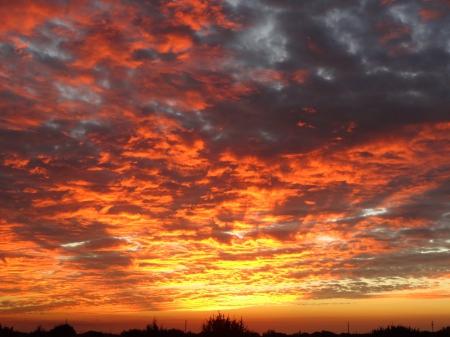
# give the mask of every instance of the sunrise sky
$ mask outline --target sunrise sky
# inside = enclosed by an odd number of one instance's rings
[[[436,329],[450,324],[450,0],[190,0],[2,0],[0,10],[0,323],[27,332],[42,324],[48,328],[68,318],[77,331],[93,329],[116,332],[131,328],[142,328],[156,316],[166,327],[184,328],[185,318],[191,331],[199,331],[201,322],[217,311],[242,316],[251,329],[262,332],[270,328],[283,332],[329,330],[342,333],[350,320],[352,332],[363,332],[393,323],[429,330],[434,319]]]

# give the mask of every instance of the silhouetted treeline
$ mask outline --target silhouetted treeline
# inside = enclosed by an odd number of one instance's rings
[[[288,334],[271,330],[266,331],[262,335],[249,329],[244,323],[242,318],[238,320],[224,315],[219,312],[217,316],[212,316],[203,323],[200,333],[185,332],[179,329],[168,329],[157,324],[157,320],[155,319],[143,329],[131,329],[122,331],[120,334],[115,334],[92,331],[77,334],[74,328],[69,323],[58,325],[48,331],[40,325],[33,332],[27,333],[17,331],[12,327],[2,326],[0,323],[0,337],[73,337],[77,336],[88,337],[338,337],[359,337],[450,337],[450,325],[435,332],[423,331],[409,327],[389,325],[385,328],[381,327],[375,329],[368,333],[361,334],[353,333],[350,334],[346,333],[337,334],[329,331],[323,331],[311,333],[298,332],[293,334]]]

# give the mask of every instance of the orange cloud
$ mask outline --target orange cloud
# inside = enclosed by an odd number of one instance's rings
[[[0,62],[1,89],[0,150],[0,272],[5,286],[0,292],[4,315],[111,312],[136,313],[152,310],[209,310],[255,306],[299,304],[309,301],[394,297],[403,298],[403,291],[413,288],[434,298],[448,291],[447,283],[434,280],[448,277],[447,231],[448,139],[450,128],[441,110],[429,118],[415,92],[401,91],[405,87],[428,92],[420,86],[431,81],[420,76],[406,85],[404,73],[381,69],[375,79],[369,72],[352,73],[363,66],[346,67],[358,57],[335,53],[345,69],[311,40],[308,47],[321,58],[297,57],[304,45],[293,46],[294,41],[272,10],[265,29],[271,33],[252,40],[245,34],[251,25],[235,12],[241,7],[216,1],[182,0],[153,5],[122,1],[69,2],[68,6],[51,8],[47,2],[7,4],[17,21],[8,18],[0,33],[6,62]],[[394,57],[411,37],[411,27],[383,20],[372,37]],[[326,64],[342,82],[313,75]],[[290,51],[275,61],[268,54],[285,50]],[[382,83],[375,93],[367,84],[374,79]],[[382,91],[393,81],[400,92]],[[423,12],[424,24],[436,14]],[[267,10],[254,3],[260,14]],[[431,276],[422,277],[426,267]],[[331,41],[320,46],[336,45]]]

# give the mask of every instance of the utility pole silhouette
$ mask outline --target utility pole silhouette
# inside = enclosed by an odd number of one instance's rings
[[[434,332],[434,325],[433,320],[431,324],[432,328],[432,332]]]

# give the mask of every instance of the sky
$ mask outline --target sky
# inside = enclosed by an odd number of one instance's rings
[[[258,333],[273,328],[280,332],[346,331],[349,320],[352,331],[364,332],[393,323],[429,330],[432,318],[437,329],[450,324],[450,33],[450,0],[17,0],[0,2],[0,323],[30,332],[40,323],[49,328],[68,317],[75,328],[117,332],[130,328],[142,328],[155,317],[166,326],[183,329],[188,318],[188,329],[199,332],[201,321],[218,312],[239,316]]]

